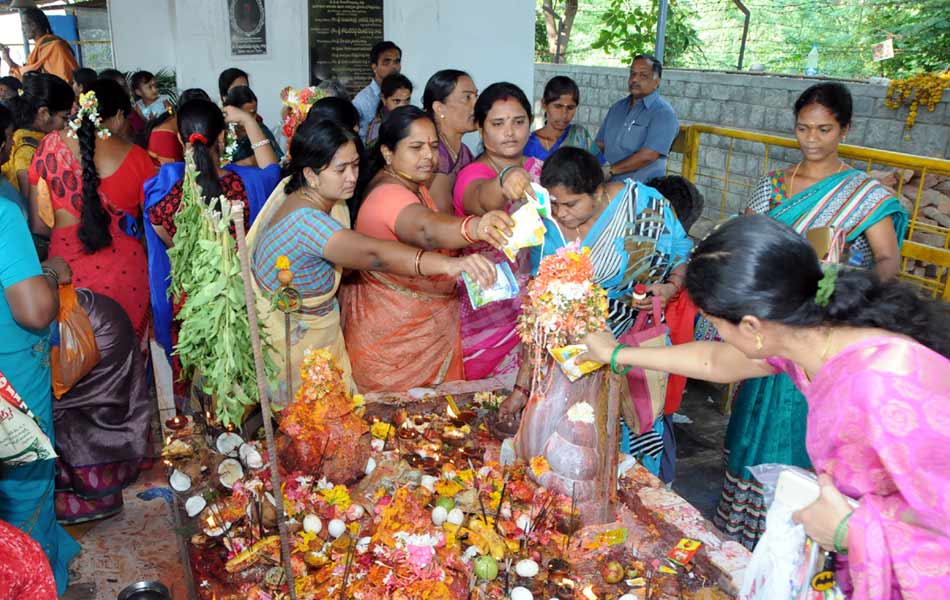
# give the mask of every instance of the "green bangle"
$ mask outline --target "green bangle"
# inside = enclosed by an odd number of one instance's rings
[[[510,165],[503,168],[499,173],[498,178],[500,186],[503,187],[503,181],[504,177],[511,169],[515,168],[515,165]]]
[[[611,369],[615,374],[626,375],[630,371],[632,367],[628,366],[624,369],[622,371],[618,369],[616,362],[617,355],[621,349],[629,347],[628,345],[621,343],[617,345],[612,353],[610,363]]]
[[[842,554],[847,554],[848,550],[841,545],[847,541],[848,525],[849,521],[853,515],[853,511],[839,521],[836,527],[833,538],[833,544],[835,552]]]

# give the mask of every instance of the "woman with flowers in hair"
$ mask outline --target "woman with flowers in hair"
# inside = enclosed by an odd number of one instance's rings
[[[698,245],[687,268],[685,286],[691,298],[718,331],[723,342],[696,342],[661,348],[626,348],[605,331],[586,336],[587,358],[615,366],[630,365],[725,384],[784,372],[807,399],[806,450],[818,475],[819,499],[794,515],[808,536],[827,550],[836,551],[836,580],[847,597],[855,599],[940,598],[950,584],[946,558],[950,552],[950,418],[950,344],[947,337],[950,321],[945,306],[926,300],[906,284],[884,280],[870,270],[821,265],[813,248],[794,228],[765,215],[741,216],[720,226]]]
[[[186,151],[190,149],[198,172],[197,181],[206,200],[223,195],[233,202],[244,203],[245,222],[250,226],[281,178],[281,172],[271,145],[253,115],[233,106],[219,107],[206,99],[194,99],[180,105],[177,115],[178,132]],[[168,296],[170,269],[167,248],[172,246],[176,229],[175,220],[182,198],[182,185],[185,167],[183,161],[163,165],[156,176],[145,183],[144,204],[149,222],[145,228],[148,245],[148,274],[150,285],[154,329],[156,339],[163,347],[173,368],[177,368],[177,357],[172,361],[172,324],[173,308]],[[258,166],[242,166],[231,163],[222,166],[226,128],[229,123],[240,124],[247,132]]]
[[[51,235],[49,257],[61,257],[72,268],[74,285],[109,297],[120,304],[130,319],[140,342],[144,339],[148,321],[149,296],[145,253],[140,240],[129,233],[140,215],[143,183],[154,175],[155,167],[146,151],[118,135],[124,128],[131,109],[130,100],[119,85],[110,80],[98,80],[81,97],[77,114],[64,130],[52,132],[40,142],[29,170],[31,212],[47,216],[44,223],[34,224],[34,232]],[[48,190],[48,203],[39,193],[40,187]]]

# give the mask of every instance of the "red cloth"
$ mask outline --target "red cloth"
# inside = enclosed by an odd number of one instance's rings
[[[4,521],[0,521],[0,600],[57,600],[57,587],[47,558],[39,544],[24,532]]]
[[[694,341],[694,324],[698,309],[685,291],[680,291],[669,301],[665,309],[666,322],[669,329],[669,335],[672,344],[681,344]],[[685,376],[675,375],[670,375],[668,382],[664,414],[669,415],[674,413],[679,409],[687,380]]]
[[[53,228],[48,256],[59,256],[67,262],[72,270],[72,280],[75,287],[83,287],[116,300],[128,314],[138,337],[142,339],[147,329],[149,314],[149,292],[147,258],[141,241],[126,234],[121,227],[122,218],[139,217],[144,196],[143,187],[145,181],[155,175],[156,167],[148,155],[141,147],[132,145],[116,172],[99,180],[99,193],[103,205],[111,216],[110,230],[113,244],[89,255],[78,238],[79,224]],[[44,138],[39,145],[29,171],[30,185],[36,185],[41,178],[47,183],[54,210],[64,210],[80,219],[82,203],[82,175],[81,162],[77,159],[58,133],[54,132]]]
[[[154,129],[149,136],[147,151],[153,159],[158,165],[174,162],[181,162],[184,160],[183,149],[176,131],[161,129]]]

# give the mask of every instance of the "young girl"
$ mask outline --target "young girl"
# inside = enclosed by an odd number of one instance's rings
[[[158,117],[167,112],[173,110],[173,106],[169,98],[159,92],[158,85],[154,75],[147,71],[138,71],[132,75],[131,86],[133,94],[138,98],[134,106],[135,111],[147,122]]]
[[[388,114],[397,107],[410,104],[413,88],[412,84],[408,78],[398,73],[394,73],[384,78],[381,84],[380,99],[375,116],[368,126],[365,141],[366,148],[372,148],[376,143],[378,139],[380,126]]]

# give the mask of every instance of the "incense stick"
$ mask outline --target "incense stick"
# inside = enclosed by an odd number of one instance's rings
[[[571,512],[570,511],[569,531],[565,542],[564,553],[565,555],[570,547],[570,543],[574,529],[575,510],[576,502],[576,481],[572,483]]]
[[[472,463],[471,459],[468,459],[468,463],[473,472],[473,482],[475,486],[476,496],[477,496],[481,511],[484,525],[488,525],[488,521],[487,514],[480,492],[481,487],[480,482],[480,478]]]

